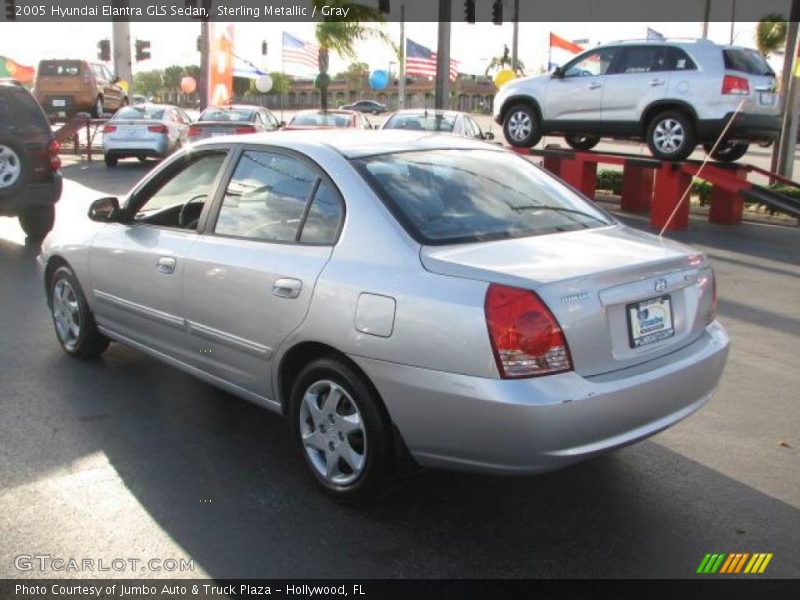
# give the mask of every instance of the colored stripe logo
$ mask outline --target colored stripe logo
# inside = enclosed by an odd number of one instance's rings
[[[747,574],[762,574],[773,557],[773,553],[706,553],[695,573],[702,574],[738,574],[742,573]]]

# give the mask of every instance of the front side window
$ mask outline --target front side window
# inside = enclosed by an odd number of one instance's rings
[[[399,153],[367,157],[352,160],[356,167],[374,187],[384,202],[413,237],[423,244],[461,243],[549,234],[605,226],[614,222],[608,216],[526,160],[502,151],[482,150],[431,150]]]
[[[213,196],[215,180],[226,158],[226,152],[213,152],[196,157],[169,174],[166,178],[136,211],[133,221],[156,225],[189,229],[195,229],[204,205]]]
[[[316,174],[308,165],[294,158],[271,152],[247,151],[241,157],[225,193],[214,232],[221,235],[276,242],[296,242],[307,203],[317,180]]]
[[[564,69],[564,77],[600,76],[605,74],[608,70],[610,66],[619,53],[620,48],[604,48],[583,55],[571,63],[567,64]]]

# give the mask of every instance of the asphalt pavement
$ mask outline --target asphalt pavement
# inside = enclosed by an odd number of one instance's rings
[[[85,576],[333,577],[692,577],[706,552],[767,552],[775,554],[763,577],[800,577],[800,321],[800,228],[748,223],[733,227],[711,225],[693,217],[690,231],[670,234],[707,252],[718,274],[719,318],[732,335],[733,347],[719,393],[701,412],[649,440],[562,471],[536,477],[500,478],[431,470],[421,471],[386,501],[360,511],[338,506],[317,492],[281,418],[115,343],[98,361],[83,362],[67,357],[57,344],[35,260],[39,248],[26,241],[15,220],[0,217],[0,309],[4,315],[0,351],[0,441],[0,577]],[[74,161],[64,169],[68,180],[58,210],[57,227],[67,227],[84,217],[87,204],[96,197],[122,193],[150,168],[128,160],[115,170]],[[116,558],[193,559],[195,571],[54,572],[16,569],[15,560],[20,554],[112,560]],[[635,227],[647,228],[644,217],[620,216]]]

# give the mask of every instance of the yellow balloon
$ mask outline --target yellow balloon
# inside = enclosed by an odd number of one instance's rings
[[[503,86],[506,83],[516,78],[516,76],[513,70],[509,69],[505,69],[496,73],[493,80],[496,87],[499,88]]]
[[[127,94],[129,89],[129,84],[128,82],[124,80],[120,80],[118,84],[123,90]]]

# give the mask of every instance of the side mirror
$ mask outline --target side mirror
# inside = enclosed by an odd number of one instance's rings
[[[104,197],[92,202],[89,208],[88,215],[89,219],[96,222],[102,222],[107,223],[119,221],[121,214],[118,197]]]
[[[286,122],[284,121],[280,121],[279,124],[279,128],[282,128],[286,126]]]
[[[486,140],[494,140],[495,138],[495,136],[493,132],[484,132],[483,135],[483,139]]]
[[[564,72],[561,67],[556,67],[552,73],[550,78],[560,79],[564,78]]]

